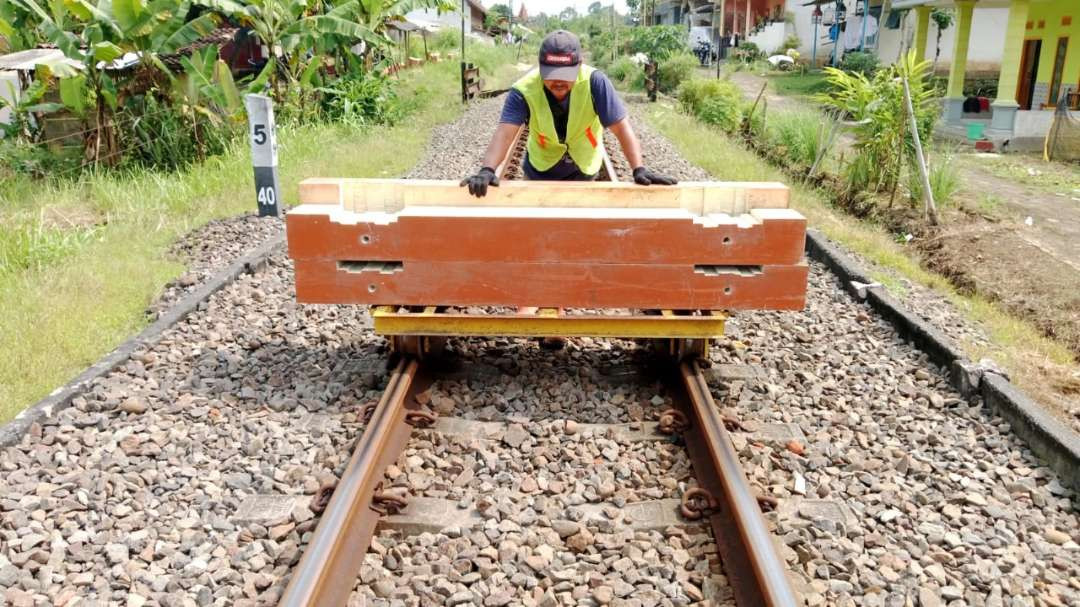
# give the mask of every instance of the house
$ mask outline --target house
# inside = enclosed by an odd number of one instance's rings
[[[690,30],[692,38],[715,40],[722,36],[737,35],[742,39],[748,39],[767,51],[778,49],[789,31],[784,22],[784,12],[785,0],[717,0],[669,0],[656,3],[649,22],[658,25],[683,25]]]
[[[429,25],[439,28],[451,27],[460,30],[462,26],[462,10],[448,11],[442,11],[432,8],[416,9],[409,12],[405,15],[407,21],[425,26]],[[482,34],[486,31],[484,25],[487,11],[478,0],[467,0],[463,3],[465,14],[465,22],[468,28],[467,32]]]
[[[945,126],[957,129],[976,121],[986,124],[986,135],[994,141],[1010,140],[1010,147],[1025,147],[1042,142],[1052,122],[1053,108],[1062,97],[1076,110],[1080,104],[1077,92],[1080,88],[1080,3],[1075,0],[908,0],[894,0],[893,10],[911,10],[916,14],[913,47],[920,56],[925,56],[929,33],[930,11],[936,7],[954,8],[956,18],[944,111]],[[995,98],[990,104],[990,118],[964,114],[965,97],[963,88],[971,49],[990,33],[985,29],[979,29],[974,18],[976,4],[980,8],[999,8],[1008,10],[1004,36],[996,39],[1002,50]]]
[[[974,8],[971,28],[980,34],[970,39],[967,55],[967,72],[996,74],[1000,69],[1009,10],[1007,6],[989,6],[980,1]],[[883,63],[894,63],[900,56],[901,52],[913,46],[913,34],[918,27],[918,20],[923,15],[929,16],[929,11],[894,9],[894,16],[881,28],[877,54]],[[941,32],[940,43],[938,43],[938,28],[933,20],[929,18],[926,34],[921,51],[926,58],[933,59],[938,54],[936,69],[940,71],[947,70],[951,64],[957,29],[955,22]]]

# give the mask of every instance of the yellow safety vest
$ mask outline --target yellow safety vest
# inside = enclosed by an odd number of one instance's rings
[[[523,95],[529,107],[529,136],[527,146],[529,162],[538,171],[547,171],[557,164],[567,152],[583,174],[592,175],[598,173],[602,165],[602,147],[603,127],[593,106],[590,79],[595,68],[582,64],[576,81],[570,93],[570,103],[565,143],[559,140],[554,121],[539,70],[535,70],[518,80],[513,87]]]

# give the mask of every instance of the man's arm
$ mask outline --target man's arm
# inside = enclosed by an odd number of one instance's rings
[[[624,118],[608,128],[616,137],[625,156],[632,169],[635,183],[642,185],[675,185],[678,180],[654,172],[644,166],[640,143],[633,130],[628,119]]]
[[[499,186],[499,180],[496,171],[498,165],[506,155],[515,140],[519,125],[504,122],[500,122],[497,126],[495,133],[485,153],[482,166],[479,172],[463,179],[460,184],[463,187],[467,186],[471,194],[479,198],[487,195],[488,186]]]
[[[478,173],[466,177],[461,181],[461,186],[468,186],[470,194],[479,197],[485,196],[489,186],[499,186],[499,181],[495,171],[502,160],[515,142],[515,136],[520,126],[528,122],[529,114],[527,102],[519,91],[512,89],[508,94],[494,135],[484,155],[482,167]]]
[[[616,137],[626,158],[632,169],[636,169],[643,166],[641,146],[627,118],[622,119],[608,128]]]
[[[482,166],[496,169],[498,165],[505,157],[510,148],[515,142],[516,136],[520,127],[519,125],[507,123],[499,123],[491,141],[485,153]]]

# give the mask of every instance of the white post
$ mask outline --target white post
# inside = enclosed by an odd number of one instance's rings
[[[252,94],[245,96],[245,104],[248,114],[251,154],[254,170],[254,178],[259,216],[281,216],[280,182],[278,172],[276,131],[271,99],[267,96]]]
[[[933,225],[938,225],[937,212],[921,142],[906,73],[902,78],[905,105],[912,134],[923,192],[926,219]]]

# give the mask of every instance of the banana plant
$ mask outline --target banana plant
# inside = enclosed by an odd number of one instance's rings
[[[47,90],[44,82],[35,79],[23,92],[16,91],[14,84],[9,81],[4,81],[8,88],[8,96],[0,95],[0,109],[6,108],[11,110],[11,118],[9,123],[0,123],[0,129],[7,138],[18,137],[31,142],[36,140],[40,130],[39,118],[43,115],[57,111],[63,108],[63,104],[44,102],[43,99]]]
[[[44,4],[38,0],[7,0],[37,19],[37,31],[48,41],[53,43],[70,59],[82,64],[83,69],[75,73],[59,74],[61,100],[80,116],[85,108],[92,107],[96,115],[92,135],[87,138],[86,155],[90,161],[118,160],[119,152],[112,118],[116,111],[121,91],[119,84],[107,69],[111,63],[131,52],[138,57],[138,70],[160,69],[168,72],[158,55],[172,52],[214,31],[219,17],[209,12],[189,21],[187,17],[192,6],[191,0],[50,0]]]
[[[33,16],[18,5],[6,1],[0,3],[0,34],[7,42],[7,51],[17,51],[32,48],[38,43],[36,31],[32,25]],[[0,43],[0,48],[4,47]]]

